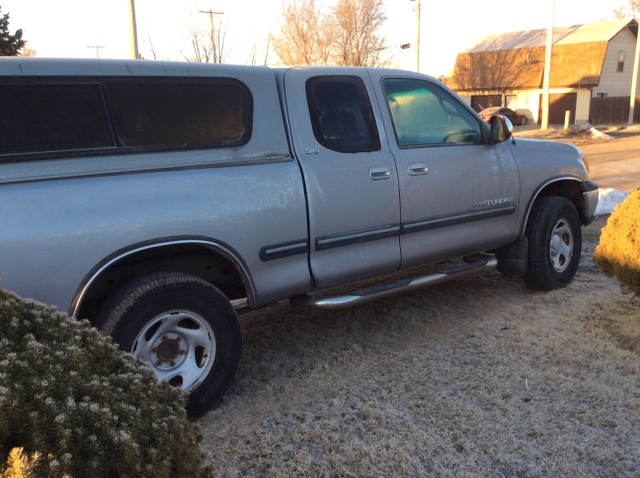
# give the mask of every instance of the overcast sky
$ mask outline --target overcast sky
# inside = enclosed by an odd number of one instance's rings
[[[128,0],[0,0],[2,13],[10,13],[10,30],[22,28],[29,47],[36,50],[38,56],[55,57],[95,57],[95,45],[103,47],[98,50],[101,58],[127,58],[129,53],[128,38]],[[190,16],[208,27],[209,17],[198,10],[224,11],[223,19],[228,23],[226,44],[234,50],[230,62],[242,64],[248,63],[252,45],[257,44],[261,51],[259,63],[263,62],[269,32],[278,30],[277,20],[281,7],[281,0],[135,0],[140,52],[149,57],[147,46],[150,40],[160,55],[171,60],[192,56],[186,33]],[[447,74],[454,66],[456,55],[486,34],[546,28],[550,22],[552,0],[449,0],[422,0],[421,31],[421,72],[436,76]],[[415,21],[414,2],[409,0],[386,0],[388,21],[385,30],[390,52],[397,58],[396,67],[413,69],[413,50],[400,50],[400,44],[413,42]],[[562,26],[596,22],[604,19],[613,19],[612,10],[627,0],[555,0],[555,26]],[[324,0],[322,5],[329,6],[334,0]],[[275,55],[270,55],[269,62],[275,61]]]

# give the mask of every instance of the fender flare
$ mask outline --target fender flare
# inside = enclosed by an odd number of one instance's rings
[[[247,303],[252,304],[256,295],[255,285],[252,279],[246,264],[237,251],[222,241],[217,241],[206,237],[190,236],[188,237],[174,237],[157,239],[136,244],[116,251],[102,260],[88,272],[74,294],[68,313],[69,316],[77,319],[76,314],[80,308],[88,290],[95,281],[102,273],[121,260],[140,252],[173,245],[199,245],[212,250],[226,258],[235,266],[241,277],[247,292]]]

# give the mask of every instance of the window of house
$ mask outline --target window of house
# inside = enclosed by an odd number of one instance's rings
[[[238,83],[228,80],[197,82],[172,81],[168,82],[150,79],[131,81],[106,81],[106,88],[115,123],[116,132],[121,146],[159,146],[230,145],[244,144],[248,141],[251,133],[252,103],[249,92]]]
[[[318,143],[331,150],[346,153],[369,152],[381,150],[381,145],[370,100],[364,84],[361,79],[355,76],[319,76],[308,79],[306,83],[306,89],[307,101],[314,135]]]
[[[618,51],[617,60],[617,72],[622,72],[624,71],[624,67],[625,51],[621,50]]]
[[[2,84],[0,90],[0,154],[33,153],[112,147],[114,146],[99,84],[74,84],[70,85],[52,84]]]
[[[476,118],[447,92],[430,82],[414,79],[385,79],[383,85],[387,102],[392,118],[398,145],[402,147],[455,143],[477,143],[483,141],[481,126]]]

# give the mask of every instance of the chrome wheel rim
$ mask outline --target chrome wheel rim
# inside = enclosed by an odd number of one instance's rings
[[[561,273],[565,271],[570,265],[573,253],[574,239],[572,230],[569,221],[563,218],[562,217],[555,225],[552,231],[550,241],[550,259],[554,269],[556,272]]]
[[[179,310],[168,312],[158,316],[149,322],[141,331],[136,338],[132,346],[131,353],[137,358],[147,362],[160,381],[166,381],[174,387],[182,389],[187,392],[197,387],[208,375],[215,359],[216,347],[215,335],[209,323],[201,316],[191,311]]]

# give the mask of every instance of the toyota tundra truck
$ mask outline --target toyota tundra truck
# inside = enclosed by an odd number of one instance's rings
[[[551,290],[567,286],[575,276],[581,253],[581,227],[592,222],[598,197],[583,154],[573,145],[513,138],[509,120],[497,115],[487,123],[441,82],[421,74],[402,70],[347,67],[276,68],[150,61],[7,58],[0,60],[0,285],[16,294],[54,305],[76,319],[88,319],[126,351],[147,363],[159,378],[188,393],[187,412],[196,418],[216,403],[230,386],[242,355],[242,336],[238,313],[288,299],[292,305],[323,308],[345,307],[491,269],[519,277],[532,289]],[[435,272],[413,274],[409,271],[432,264],[444,264]],[[404,279],[388,277],[402,270]]]

